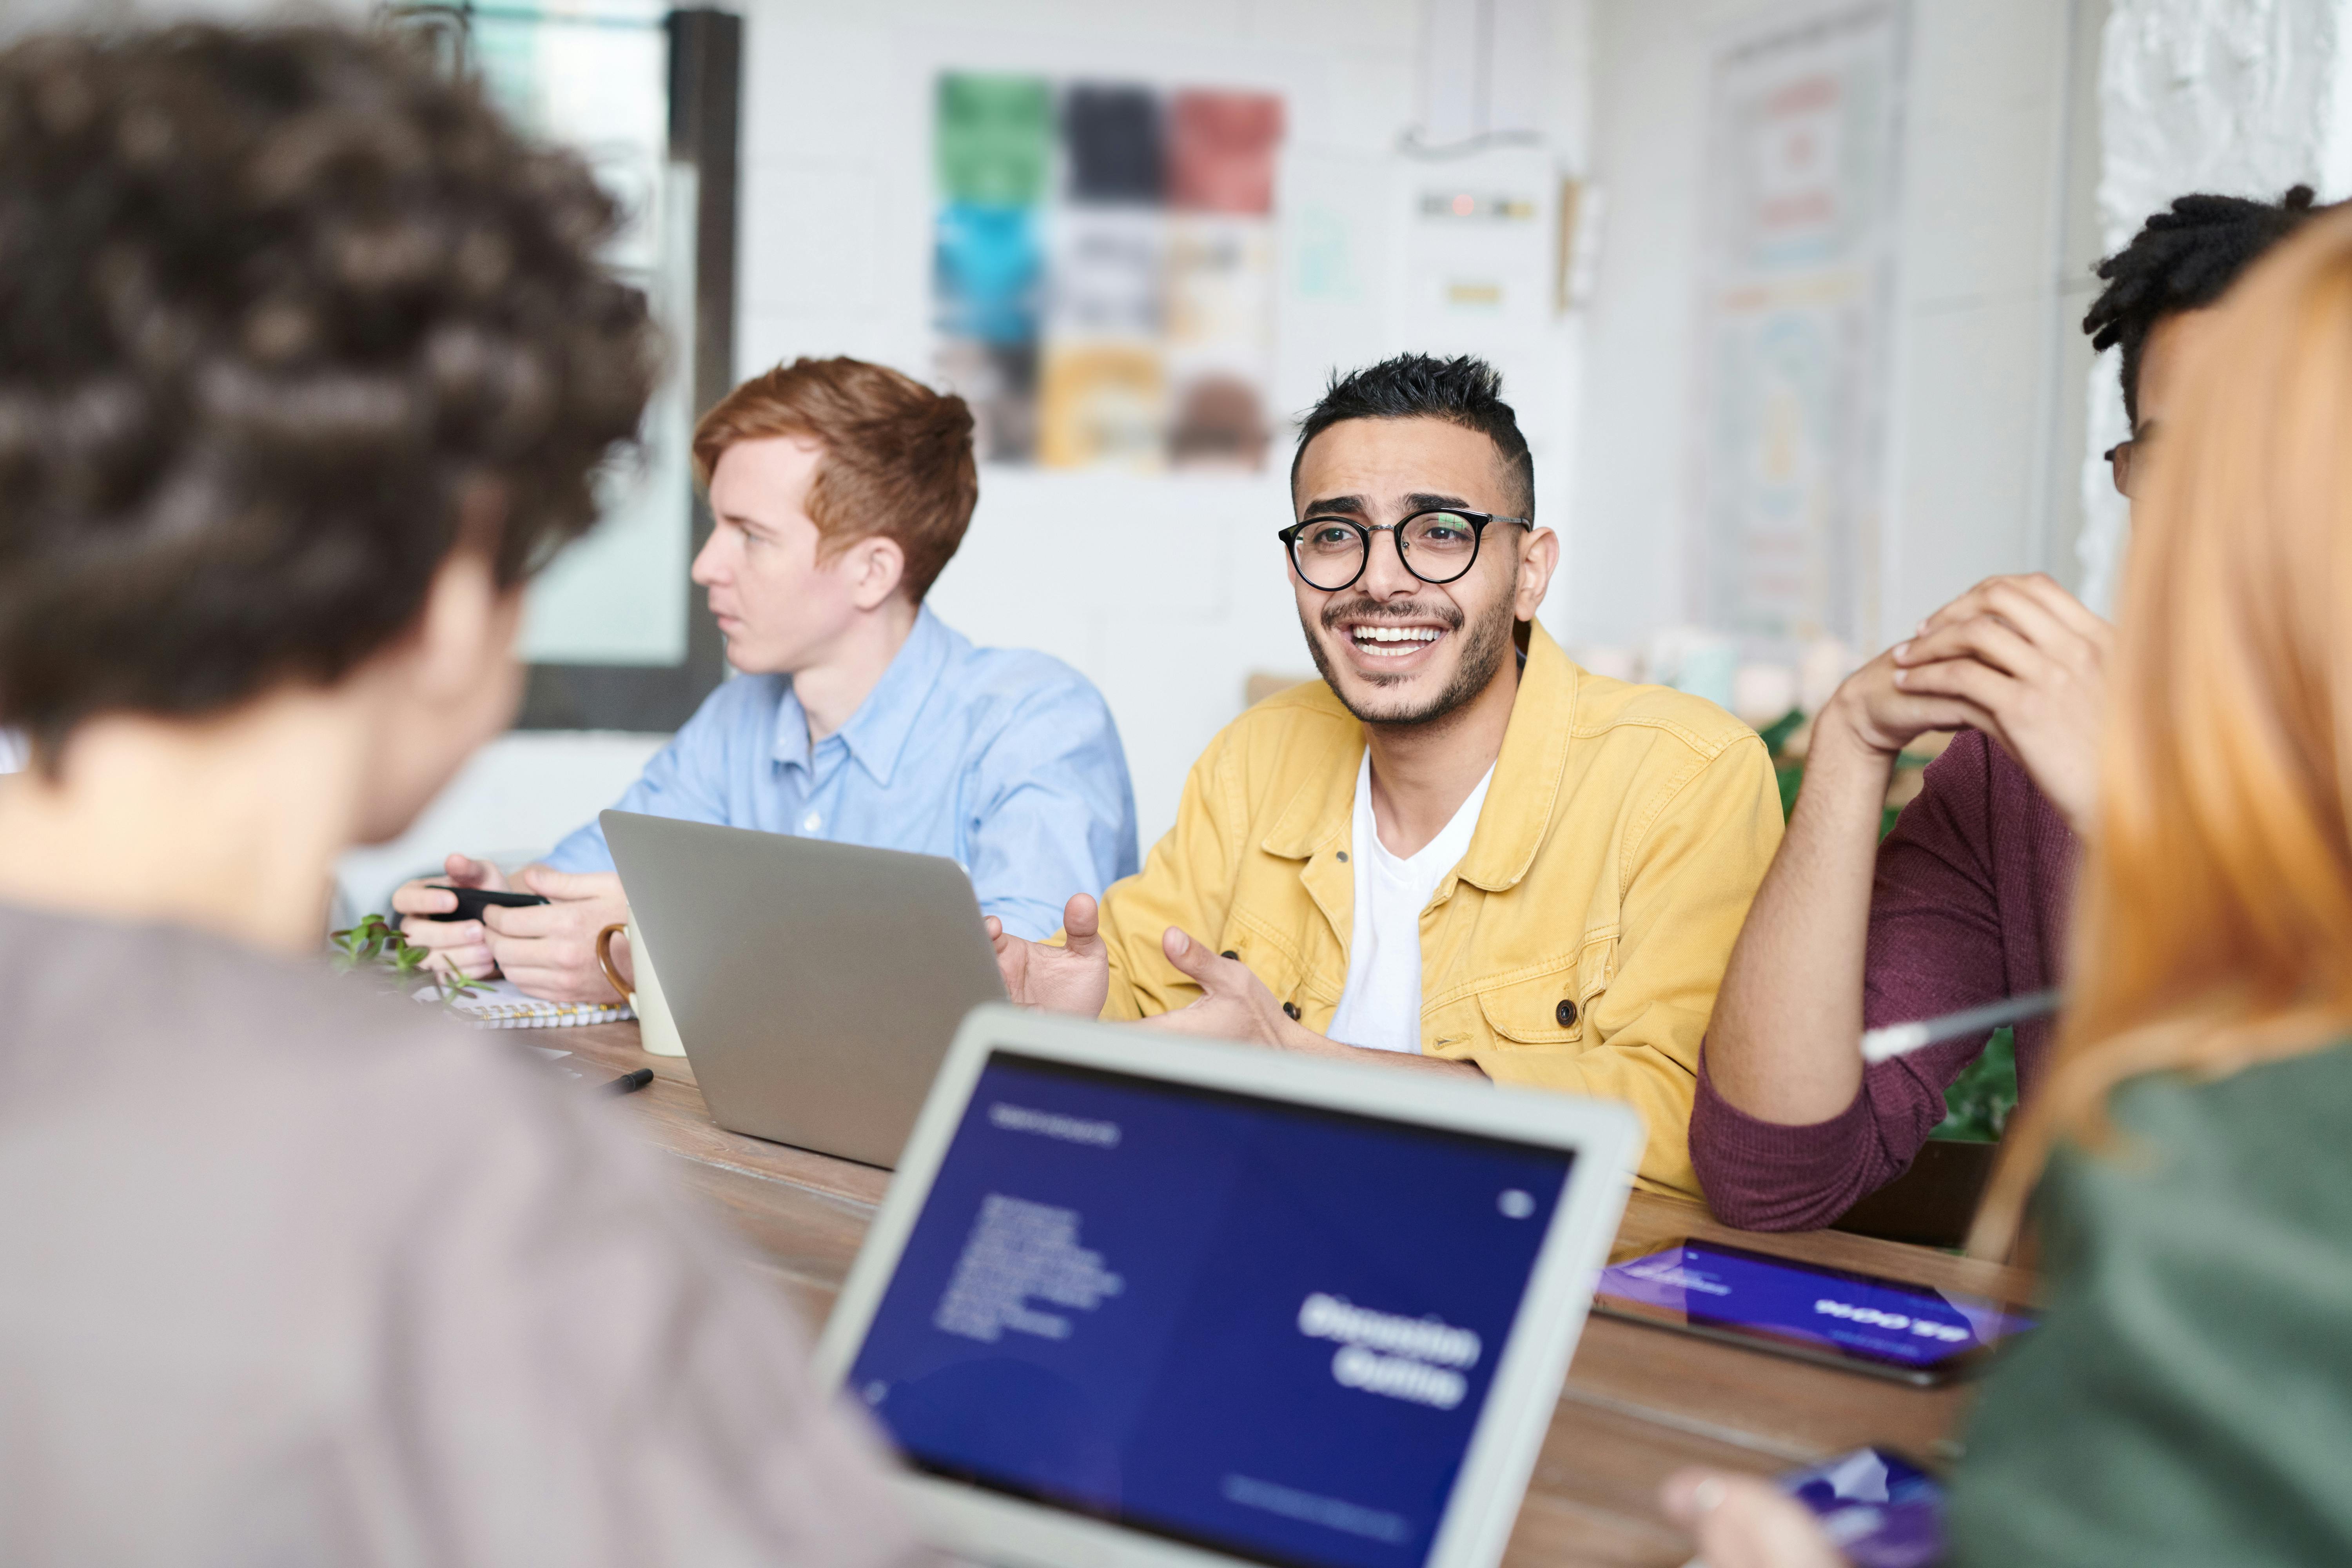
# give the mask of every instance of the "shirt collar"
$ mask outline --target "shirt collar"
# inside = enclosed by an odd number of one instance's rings
[[[1514,887],[1528,873],[1548,834],[1566,766],[1581,672],[1538,624],[1531,626],[1528,652],[1501,750],[1475,835],[1457,868],[1459,877],[1489,892]],[[1344,847],[1352,832],[1354,796],[1363,741],[1360,725],[1351,744],[1325,778],[1301,789],[1262,843],[1265,851],[1287,858],[1307,859],[1335,841]]]
[[[1581,672],[1539,624],[1530,624],[1529,644],[1512,712],[1476,830],[1458,868],[1460,878],[1488,892],[1513,888],[1528,873],[1550,830],[1571,744]]]
[[[916,721],[941,672],[950,651],[944,627],[927,607],[920,607],[908,636],[877,684],[836,735],[849,752],[878,784],[887,786]],[[810,767],[812,752],[805,712],[788,679],[778,708],[778,721],[772,756],[779,763]]]

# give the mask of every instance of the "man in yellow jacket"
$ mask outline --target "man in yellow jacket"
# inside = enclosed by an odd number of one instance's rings
[[[1031,943],[991,927],[1009,993],[1033,1005],[1288,1049],[1621,1099],[1645,1116],[1644,1187],[1696,1195],[1686,1139],[1699,1048],[1727,954],[1782,832],[1776,784],[1762,742],[1751,730],[1703,699],[1596,677],[1576,667],[1533,620],[1559,560],[1557,535],[1533,525],[1533,462],[1493,370],[1477,360],[1402,356],[1337,381],[1304,424],[1291,479],[1297,522],[1281,531],[1304,632],[1323,680],[1261,701],[1220,734],[1191,772],[1174,829],[1101,902],[1075,896],[1055,942]]]

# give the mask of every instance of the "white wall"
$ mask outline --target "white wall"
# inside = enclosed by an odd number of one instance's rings
[[[2256,6],[2222,0],[2116,0],[2101,37],[2098,86],[2102,141],[2095,222],[2109,250],[2126,244],[2147,215],[2189,190],[2276,199],[2293,184],[2311,184],[2324,202],[2352,195],[2352,4],[2345,0],[2289,0]],[[2088,521],[2078,550],[2087,594],[2104,606],[2118,586],[2129,517],[2095,454],[2129,434],[2110,350],[2084,386],[2089,437],[2079,485]]]
[[[1979,577],[1997,572],[2071,564],[2072,517],[2053,515],[2051,496],[2071,497],[2073,462],[2056,463],[2052,444],[2081,383],[2065,377],[2063,334],[2074,331],[2083,256],[2068,91],[2083,5],[2063,0],[1913,0],[1902,174],[1902,230],[1891,419],[1892,502],[1881,572],[1881,643]],[[1595,26],[1594,174],[1608,186],[1611,214],[1590,325],[1582,452],[1570,551],[1569,632],[1579,642],[1638,646],[1658,628],[1688,618],[1685,532],[1693,464],[1692,395],[1709,74],[1719,40],[1793,8],[1776,0],[1599,0]]]
[[[1079,0],[875,0],[854,9],[798,0],[748,0],[737,368],[745,374],[800,353],[852,353],[929,375],[930,88],[940,68],[998,68],[1182,84],[1254,86],[1282,91],[1290,113],[1277,218],[1294,217],[1309,197],[1378,209],[1400,136],[1417,118],[1423,11],[1418,0],[1202,0],[1184,6]],[[966,542],[930,595],[937,613],[979,643],[1041,647],[1080,668],[1107,694],[1127,745],[1145,847],[1171,823],[1184,774],[1212,734],[1238,712],[1249,672],[1309,670],[1273,531],[1288,522],[1287,440],[1278,440],[1269,473],[1253,478],[1138,478],[985,467],[980,505]],[[1286,283],[1277,303],[1277,406],[1295,413],[1312,402],[1336,359],[1365,362],[1395,346],[1375,288],[1356,313],[1299,310]],[[1586,0],[1549,0],[1548,128],[1555,152],[1572,167],[1583,153]],[[1557,398],[1550,427],[1531,433],[1539,453],[1539,507],[1560,508],[1572,447],[1572,404]],[[1573,354],[1573,328],[1561,327],[1558,354]]]

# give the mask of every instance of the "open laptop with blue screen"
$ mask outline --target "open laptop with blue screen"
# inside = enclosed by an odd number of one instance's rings
[[[987,1006],[970,1015],[942,1068],[820,1345],[820,1370],[867,1406],[908,1466],[903,1488],[934,1545],[980,1562],[1062,1564],[1250,1562],[1320,1568],[1482,1568],[1498,1559],[1551,1413],[1643,1142],[1639,1117],[1615,1102],[1525,1093]]]

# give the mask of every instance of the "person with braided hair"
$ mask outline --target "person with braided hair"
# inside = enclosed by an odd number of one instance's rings
[[[1728,1224],[1771,1231],[1824,1226],[1906,1169],[1946,1111],[1944,1090],[1985,1048],[1986,1037],[1960,1038],[1864,1069],[1853,1044],[1862,1030],[2043,990],[2058,984],[2076,862],[2092,808],[2112,627],[2048,576],[2032,573],[1981,582],[1847,679],[1814,720],[1803,792],[1729,962],[1704,1047],[1689,1134],[1693,1162],[1710,1205]],[[2118,490],[2132,495],[2136,466],[2182,394],[2175,367],[2238,275],[2310,215],[2312,190],[2299,185],[2276,203],[2204,194],[2179,197],[2095,269],[2105,285],[2083,322],[2097,349],[2117,346],[2132,437],[2109,453]],[[1923,732],[1959,731],[1882,844],[1877,832],[1895,757]],[[2017,1025],[2014,1050],[2021,1100],[2033,1097],[2051,1050],[2049,1020]]]
[[[2352,1276],[2352,774],[2342,746],[2352,592],[2352,211],[2315,218],[2252,268],[2189,341],[2182,388],[2140,486],[2102,752],[2100,826],[2084,858],[2067,1016],[2040,1095],[2011,1134],[1970,1242],[1979,1257],[2008,1254],[2032,1202],[2042,1321],[1995,1361],[1972,1405],[1945,1513],[1947,1568],[2103,1568],[2108,1564],[2304,1568],[2352,1562],[2352,1360],[2342,1354]],[[1848,1560],[1801,1505],[1754,1477],[1687,1469],[1669,1479],[1660,1499],[1712,1568],[1842,1568]],[[2142,428],[2157,411],[2142,384]]]
[[[2151,216],[2128,247],[2101,262],[2095,272],[2107,286],[2094,302],[2083,323],[2095,351],[2119,348],[2122,392],[2132,437],[2108,451],[2117,489],[2129,497],[2133,452],[2147,432],[2140,414],[2142,366],[2154,345],[2161,363],[2183,317],[2213,305],[2251,262],[2302,223],[2314,207],[2314,188],[2298,184],[2275,204],[2227,195],[2192,195],[2177,198],[2167,211]]]

